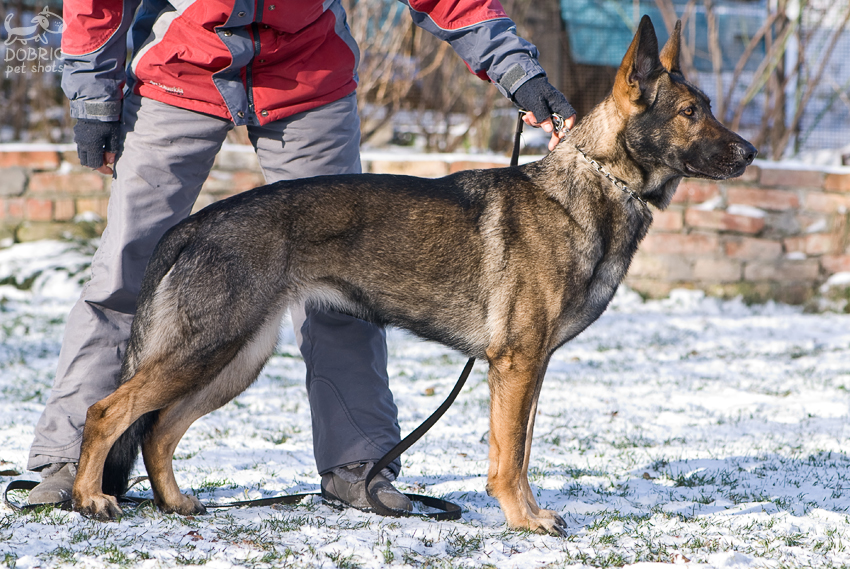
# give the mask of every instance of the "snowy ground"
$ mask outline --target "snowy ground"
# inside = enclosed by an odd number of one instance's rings
[[[646,302],[625,290],[599,322],[555,354],[543,388],[530,475],[540,503],[561,513],[570,525],[567,539],[507,530],[497,503],[486,495],[488,396],[484,364],[479,362],[458,401],[439,424],[404,456],[401,489],[445,497],[465,508],[461,522],[384,518],[355,511],[337,511],[315,500],[295,507],[232,510],[191,518],[161,514],[148,506],[130,512],[118,523],[102,523],[57,510],[20,514],[0,504],[0,566],[28,568],[67,566],[172,567],[182,565],[273,567],[496,567],[651,566],[653,562],[688,564],[693,567],[834,567],[850,565],[850,424],[850,317],[836,314],[807,315],[795,308],[773,305],[748,307],[738,302],[721,302],[680,290],[664,301]],[[310,419],[302,378],[304,370],[288,328],[274,357],[254,386],[222,409],[200,420],[186,435],[174,458],[178,482],[208,502],[313,490],[319,487],[311,452]],[[0,486],[15,478],[38,478],[24,469],[33,431],[51,385],[66,314],[85,275],[90,246],[45,242],[0,250],[0,337]],[[393,330],[390,335],[391,383],[399,406],[402,431],[409,432],[435,408],[450,389],[464,362],[460,355]]]

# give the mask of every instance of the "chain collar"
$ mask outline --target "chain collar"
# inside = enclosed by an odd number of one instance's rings
[[[586,155],[582,149],[577,146],[575,147],[586,161],[598,172],[604,176],[616,187],[628,195],[630,199],[634,199],[641,203],[644,207],[648,208],[647,202],[618,179],[608,172],[604,167],[594,160]]]

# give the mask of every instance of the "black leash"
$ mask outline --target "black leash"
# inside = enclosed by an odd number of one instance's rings
[[[368,473],[365,482],[368,500],[376,513],[386,516],[420,516],[440,521],[461,519],[462,509],[458,505],[446,500],[429,496],[414,494],[404,494],[413,502],[417,502],[429,508],[438,510],[434,512],[410,512],[398,510],[385,506],[368,487],[376,475],[422,437],[441,417],[454,401],[465,383],[472,369],[475,359],[470,357],[450,395],[431,416],[379,460]],[[260,507],[276,505],[293,505],[308,497],[322,495],[317,492],[311,492],[232,502],[221,504],[204,504],[205,509],[222,509],[244,507]],[[40,483],[30,480],[14,480],[7,485],[4,492],[4,502],[12,509],[19,512],[31,511],[44,506],[49,506],[68,511],[72,510],[71,499],[48,504],[19,504],[10,499],[9,493],[15,491],[30,491]],[[139,506],[152,500],[123,495],[118,498],[120,503],[128,503]],[[128,489],[141,481],[148,480],[145,475],[131,480]]]
[[[511,159],[510,166],[517,166],[519,157],[521,138],[524,124],[523,117],[526,111],[520,110],[518,113],[517,123],[515,129],[515,136]]]
[[[365,483],[367,498],[374,511],[380,515],[396,517],[421,516],[437,520],[453,520],[460,519],[462,512],[460,506],[446,500],[417,494],[405,494],[410,500],[439,511],[424,513],[416,513],[394,509],[383,504],[369,487],[372,480],[386,467],[421,438],[437,422],[453,403],[464,385],[474,365],[475,358],[469,358],[456,384],[447,398],[432,415],[375,463],[366,476]],[[222,509],[244,507],[260,507],[276,505],[292,505],[300,503],[305,497],[322,495],[317,492],[312,492],[233,502],[222,504],[204,504],[206,509]],[[28,480],[14,480],[7,485],[4,492],[4,500],[7,506],[18,512],[30,511],[43,506],[50,506],[64,510],[71,510],[71,500],[47,504],[17,504],[8,497],[11,491],[31,491],[39,482]],[[510,166],[517,166],[524,123],[523,118],[525,111],[520,110],[518,114]],[[118,498],[119,502],[140,505],[152,500],[124,495]],[[557,131],[563,127],[563,118],[557,115],[552,116]],[[148,478],[141,476],[131,480],[128,488]]]
[[[377,513],[386,516],[398,517],[416,515],[406,511],[393,508],[384,505],[370,487],[371,482],[377,474],[416,442],[436,423],[455,400],[469,375],[476,358],[469,358],[456,384],[450,394],[442,404],[431,416],[373,465],[366,477],[365,484],[367,498],[370,504]],[[428,506],[445,510],[428,516],[439,520],[452,519],[459,519],[461,514],[460,507],[450,502],[438,499],[421,496],[408,495],[412,501],[419,501]],[[429,503],[421,498],[428,498]]]
[[[398,510],[385,506],[368,487],[376,475],[422,437],[441,417],[457,398],[471,371],[476,358],[469,358],[455,386],[447,398],[431,416],[379,460],[368,473],[365,482],[367,490],[367,498],[376,513],[386,516],[420,516],[440,521],[461,519],[462,509],[458,505],[443,499],[417,494],[404,494],[412,501],[438,511],[432,512],[410,512]],[[305,497],[322,496],[317,492],[311,492],[232,502],[221,504],[204,504],[205,509],[222,509],[244,507],[260,507],[276,505],[294,505],[300,503]],[[15,491],[30,491],[40,483],[30,480],[14,480],[7,485],[4,492],[4,502],[12,509],[19,512],[31,511],[44,506],[49,506],[68,511],[72,509],[71,500],[45,504],[19,504],[10,499],[9,493]],[[118,497],[119,503],[126,503],[138,506],[152,501],[149,499],[123,495]],[[145,475],[131,479],[128,489],[140,482],[148,479]]]

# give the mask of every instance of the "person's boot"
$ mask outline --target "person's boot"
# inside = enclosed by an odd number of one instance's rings
[[[28,498],[28,503],[32,505],[39,504],[49,504],[63,502],[71,499],[73,486],[77,470],[76,464],[72,463],[55,463],[50,465],[41,471],[42,482],[30,491]]]
[[[354,508],[368,511],[372,509],[367,499],[365,485],[365,479],[373,464],[372,462],[354,464],[336,468],[330,472],[322,475],[321,490],[322,497],[328,500],[339,502]],[[370,488],[374,490],[377,497],[385,506],[398,510],[413,511],[413,505],[409,498],[395,488],[390,481],[395,478],[391,471],[385,468],[371,481]]]

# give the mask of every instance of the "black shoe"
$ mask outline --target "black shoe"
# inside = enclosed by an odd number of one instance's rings
[[[322,497],[327,500],[339,502],[347,506],[366,511],[373,511],[366,496],[365,479],[374,463],[368,462],[335,468],[330,472],[322,475],[321,490]],[[406,511],[413,511],[413,505],[409,498],[397,490],[392,484],[387,475],[393,477],[390,471],[384,468],[371,482],[370,487],[382,504],[389,508]]]

